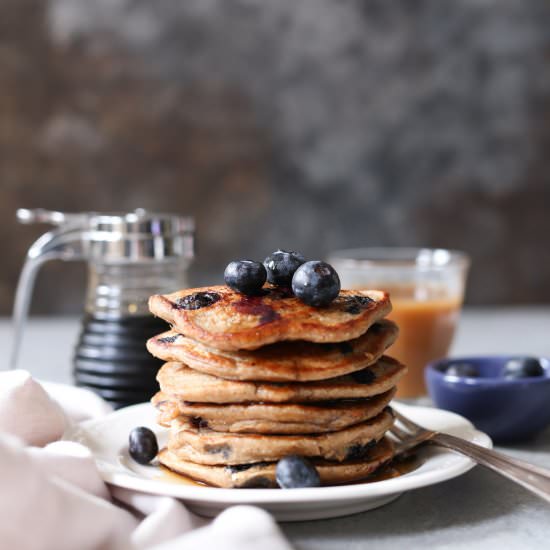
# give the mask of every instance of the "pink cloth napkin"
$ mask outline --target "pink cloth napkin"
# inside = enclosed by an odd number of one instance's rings
[[[89,391],[74,387],[36,381],[25,371],[0,372],[0,547],[21,550],[130,550],[139,549],[162,550],[209,548],[220,550],[287,550],[291,547],[268,512],[252,506],[235,506],[223,512],[213,521],[201,518],[188,511],[183,503],[173,498],[156,496],[106,486],[99,474],[89,450],[81,444],[59,440],[66,428],[74,422],[107,414],[111,409],[105,402]]]

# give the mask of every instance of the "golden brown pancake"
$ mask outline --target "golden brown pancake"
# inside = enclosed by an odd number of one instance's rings
[[[276,487],[275,471],[276,467],[276,462],[267,462],[228,466],[210,466],[183,460],[165,448],[158,455],[159,462],[171,470],[207,484],[219,487],[232,488],[261,487]],[[365,479],[393,457],[393,446],[387,438],[383,438],[359,459],[337,462],[320,459],[311,459],[321,479],[322,485],[334,485],[353,482]]]
[[[151,354],[163,360],[181,362],[196,370],[230,380],[281,381],[307,381],[331,378],[359,370],[377,361],[387,348],[393,344],[397,337],[398,331],[396,324],[384,319],[373,324],[366,333],[355,339],[345,342],[326,344],[318,344],[304,341],[282,342],[265,346],[256,350],[225,351],[216,349],[184,336],[172,330],[149,339],[146,346]]]
[[[394,387],[407,370],[401,363],[384,355],[377,363],[350,374],[322,381],[277,383],[226,380],[196,371],[181,363],[169,362],[162,366],[157,375],[161,391],[165,394],[188,402],[211,403],[242,403],[255,402],[278,403],[301,403],[325,401],[337,399],[349,399],[366,398],[381,394]]]
[[[211,347],[224,350],[255,349],[271,343],[288,340],[304,340],[320,343],[331,343],[351,340],[364,334],[372,324],[386,316],[392,310],[389,296],[386,292],[374,290],[342,290],[339,295],[329,306],[317,308],[308,306],[292,295],[289,290],[267,285],[259,296],[245,296],[225,286],[215,286],[182,290],[168,295],[152,295],[149,300],[149,308],[151,312],[167,321],[176,331]]]
[[[373,441],[380,440],[393,423],[393,416],[388,408],[375,417],[366,421],[338,431],[311,435],[272,435],[217,432],[193,423],[188,418],[180,416],[171,422],[170,435],[167,447],[177,458],[201,464],[214,465],[244,464],[267,461],[276,461],[287,455],[292,454],[308,457],[315,457],[339,461],[358,458],[373,445]]]
[[[383,411],[395,394],[395,387],[387,392],[369,399],[345,400],[309,404],[281,403],[273,404],[265,403],[231,404],[187,403],[180,400],[174,401],[160,392],[152,400],[159,411],[159,423],[168,427],[172,420],[180,415],[188,417],[194,422],[218,432],[274,434],[305,434],[337,431],[375,417]]]

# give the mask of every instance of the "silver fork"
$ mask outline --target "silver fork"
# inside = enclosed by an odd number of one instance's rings
[[[389,431],[399,441],[396,450],[397,454],[405,452],[423,443],[429,443],[441,446],[465,455],[479,464],[488,468],[517,483],[550,503],[550,470],[545,469],[480,446],[451,435],[426,429],[418,425],[392,408],[396,419],[402,427],[395,425]]]

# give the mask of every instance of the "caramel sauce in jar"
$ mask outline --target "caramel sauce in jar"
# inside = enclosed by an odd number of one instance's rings
[[[399,326],[399,335],[397,340],[387,351],[387,355],[395,358],[408,367],[408,373],[398,382],[396,398],[407,398],[423,396],[427,393],[424,378],[424,369],[429,362],[446,356],[452,342],[459,316],[463,296],[452,295],[443,285],[430,284],[422,285],[381,285],[369,285],[370,288],[378,288],[389,292],[393,309],[388,318]]]
[[[387,288],[394,308],[388,318],[395,322],[400,330],[398,339],[389,350],[389,355],[396,358],[408,367],[408,373],[398,382],[396,398],[418,397],[427,393],[424,377],[424,369],[429,362],[447,355],[454,335],[459,316],[462,301],[461,297],[450,296],[443,288],[434,286],[417,288],[409,286]]]

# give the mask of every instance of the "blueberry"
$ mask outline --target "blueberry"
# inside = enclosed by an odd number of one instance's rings
[[[267,275],[266,270],[263,264],[259,262],[249,260],[231,261],[225,269],[224,276],[225,283],[231,288],[246,295],[253,295],[258,293],[265,283]]]
[[[276,286],[290,287],[294,273],[305,261],[304,256],[298,252],[290,251],[278,250],[267,257],[266,257],[263,263],[267,272],[267,281]]]
[[[129,433],[129,454],[134,460],[140,464],[147,464],[156,457],[158,450],[158,445],[156,437],[153,431],[145,427],[136,427]]]
[[[355,315],[359,314],[371,305],[374,301],[373,299],[367,296],[356,295],[354,296],[346,296],[343,303],[344,309],[347,313],[355,314]]]
[[[354,381],[360,384],[371,384],[376,380],[376,376],[370,368],[366,368],[361,370],[351,373],[351,377],[352,377]]]
[[[308,305],[316,307],[328,306],[338,295],[340,290],[340,281],[338,275],[332,266],[325,262],[321,261],[309,261],[300,266],[296,271],[292,280],[292,289],[296,297]]]
[[[346,460],[357,460],[363,458],[365,458],[370,451],[376,444],[376,440],[372,440],[365,444],[358,443],[354,444],[348,448],[346,455]]]
[[[544,373],[544,369],[538,359],[531,357],[521,357],[508,360],[505,365],[503,371],[503,376],[506,378],[512,378],[535,377],[542,376]]]
[[[310,461],[302,457],[295,455],[289,455],[277,461],[276,470],[276,479],[279,486],[284,489],[307,487],[316,487],[320,486],[320,478],[318,472]]]
[[[181,335],[179,334],[180,333],[169,336],[157,338],[157,342],[161,343],[166,344],[174,343]]]
[[[479,373],[477,369],[473,364],[467,363],[452,363],[445,369],[445,375],[466,378],[475,378],[479,376]]]
[[[205,307],[209,307],[221,299],[221,295],[215,292],[201,291],[177,299],[173,306],[175,309],[196,310]]]

